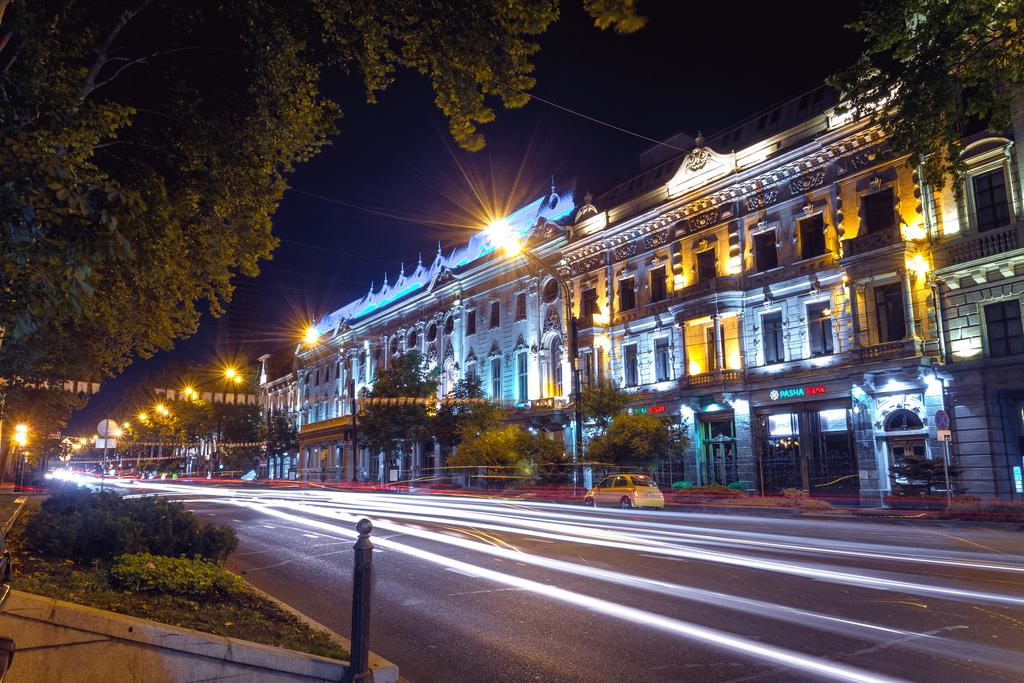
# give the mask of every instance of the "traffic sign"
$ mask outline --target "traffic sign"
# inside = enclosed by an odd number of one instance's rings
[[[937,439],[940,441],[951,441],[951,431],[948,429],[937,429]]]
[[[950,430],[950,417],[946,410],[940,409],[935,414],[935,424],[938,430]]]
[[[97,434],[103,438],[107,438],[115,436],[119,430],[117,422],[111,419],[103,419],[97,426]]]

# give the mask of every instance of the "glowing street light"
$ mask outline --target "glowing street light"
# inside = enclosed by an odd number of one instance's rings
[[[504,219],[499,219],[490,223],[485,230],[485,234],[493,245],[502,249],[510,256],[516,255],[523,251],[523,246],[518,235],[513,229],[511,225]]]
[[[182,390],[187,399],[194,399],[197,397],[197,393],[195,389],[190,385],[186,385]]]
[[[313,345],[319,340],[320,334],[315,325],[311,325],[306,328],[303,336],[303,340],[306,345]]]
[[[159,403],[154,406],[154,411],[161,415],[166,416],[168,415],[170,411],[168,409],[164,404]]]
[[[243,380],[241,375],[239,373],[234,367],[227,367],[224,371],[224,375],[226,379],[236,384],[240,384]]]
[[[28,426],[24,424],[18,424],[15,428],[13,439],[19,447],[23,447],[26,445],[28,438]]]
[[[140,421],[144,423],[148,421],[148,416],[146,412],[142,411],[140,411],[137,416]]]

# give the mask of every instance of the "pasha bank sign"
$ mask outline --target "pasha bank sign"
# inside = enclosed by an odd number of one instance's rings
[[[769,397],[772,401],[783,400],[822,395],[826,393],[826,387],[823,385],[811,385],[809,386],[799,386],[776,388],[770,390]]]

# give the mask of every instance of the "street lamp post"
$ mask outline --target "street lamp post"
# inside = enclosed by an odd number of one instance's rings
[[[570,285],[561,274],[523,245],[518,238],[503,221],[498,221],[487,228],[492,240],[506,250],[511,257],[519,253],[530,262],[552,277],[558,284],[562,292],[569,343],[569,360],[572,383],[574,418],[574,443],[572,477],[573,495],[577,494],[578,465],[583,453],[582,413],[581,404],[581,378],[578,366],[578,322],[572,310],[572,291]]]

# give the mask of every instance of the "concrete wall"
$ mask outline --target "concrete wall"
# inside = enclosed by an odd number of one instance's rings
[[[235,682],[292,683],[341,681],[347,665],[343,662],[266,645],[184,629],[20,592],[14,590],[0,615],[0,632],[14,637],[17,649],[12,667],[5,678],[5,683],[103,682],[173,683],[185,681],[229,680]],[[398,669],[386,661],[370,657],[374,683],[395,683],[398,679]]]

